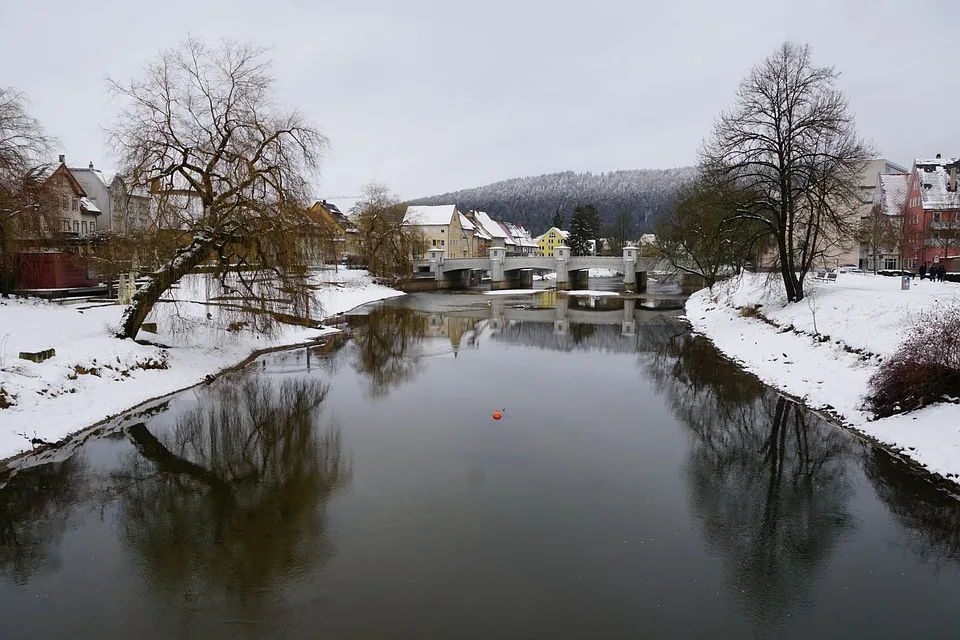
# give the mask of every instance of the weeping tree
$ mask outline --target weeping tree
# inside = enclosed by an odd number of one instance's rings
[[[406,208],[385,184],[375,182],[364,186],[360,200],[355,203],[352,213],[356,216],[359,248],[364,263],[372,274],[389,279],[399,279],[412,273],[411,257],[423,256],[428,246],[419,226],[404,224]]]
[[[799,301],[804,297],[803,280],[816,261],[854,237],[860,209],[856,191],[859,175],[873,150],[858,137],[846,98],[834,85],[837,75],[832,67],[815,67],[810,48],[787,42],[750,72],[737,90],[735,106],[717,119],[712,137],[701,147],[701,166],[713,173],[712,179],[750,190],[756,197],[731,216],[731,220],[750,219],[765,227],[775,247],[774,257],[789,301]]]
[[[16,89],[0,87],[0,296],[8,297],[12,278],[13,244],[16,239],[43,237],[50,229],[44,215],[46,210],[43,186],[47,168],[43,163],[43,157],[52,149],[53,141],[45,133],[39,122],[29,113],[27,97]]]
[[[125,82],[109,80],[110,87],[122,104],[118,119],[107,135],[129,188],[149,188],[153,198],[160,231],[180,238],[179,248],[160,257],[160,266],[148,276],[150,282],[140,287],[123,315],[118,336],[134,338],[150,311],[167,290],[189,272],[208,260],[218,281],[240,295],[243,309],[258,315],[281,296],[289,313],[300,314],[309,304],[306,269],[321,238],[304,214],[310,200],[310,185],[327,139],[297,111],[282,109],[274,103],[273,81],[264,48],[227,40],[214,46],[190,37],[178,48],[164,51],[146,66],[141,77]]]

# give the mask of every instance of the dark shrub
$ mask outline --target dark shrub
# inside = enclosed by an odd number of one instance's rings
[[[936,312],[928,312],[922,315],[903,343],[870,380],[871,395],[867,398],[870,408],[880,417],[916,409],[950,397],[955,398],[960,397],[960,307],[948,307]]]

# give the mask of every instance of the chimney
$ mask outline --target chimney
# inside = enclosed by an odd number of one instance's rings
[[[59,163],[61,164],[65,163],[65,156],[64,154],[60,154],[59,157]]]
[[[936,154],[936,159],[941,159],[941,154],[939,153]]]
[[[957,192],[957,177],[958,169],[956,165],[955,165],[950,168],[949,179],[949,191],[953,192]]]
[[[95,169],[94,168],[94,163],[91,161],[89,164],[88,168],[91,170]]]

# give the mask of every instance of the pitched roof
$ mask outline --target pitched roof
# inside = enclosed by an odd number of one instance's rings
[[[449,204],[447,205],[436,205],[432,206],[416,205],[408,206],[403,223],[407,225],[430,226],[449,225],[452,220],[454,212],[456,212],[456,205]]]
[[[920,183],[921,198],[924,209],[953,209],[960,208],[960,190],[951,191],[948,189],[950,174],[950,169],[956,169],[960,174],[960,158],[938,158],[936,159],[919,159],[915,161],[917,176]]]
[[[495,221],[486,213],[481,211],[475,211],[474,216],[476,221],[486,232],[492,238],[501,238],[505,240],[505,244],[510,235]]]
[[[882,212],[887,215],[902,215],[909,191],[909,174],[880,174],[881,199],[880,203]]]
[[[517,244],[524,247],[539,247],[538,243],[534,240],[523,226],[511,223],[502,223],[511,235]]]

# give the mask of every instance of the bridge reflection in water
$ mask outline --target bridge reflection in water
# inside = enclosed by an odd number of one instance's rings
[[[513,323],[524,322],[551,325],[555,333],[563,334],[570,333],[572,325],[618,326],[623,336],[636,336],[638,325],[647,322],[662,322],[662,314],[656,310],[665,308],[664,302],[627,297],[613,296],[595,297],[558,294],[554,291],[545,291],[531,298],[518,299],[501,296],[490,296],[487,309],[473,309],[448,312],[448,317],[487,319],[491,330],[500,330]]]

